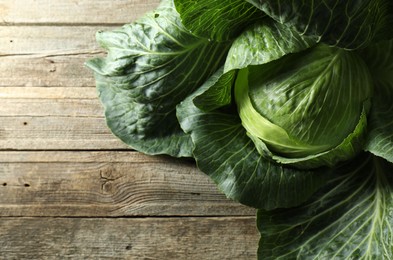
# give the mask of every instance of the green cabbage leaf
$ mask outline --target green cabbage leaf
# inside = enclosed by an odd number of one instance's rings
[[[273,19],[294,29],[300,34],[305,35],[318,37],[320,42],[347,49],[357,49],[366,47],[373,42],[385,39],[391,39],[393,36],[393,2],[390,0],[349,0],[345,1],[335,0],[295,0],[288,2],[277,0],[245,0],[262,10]]]
[[[369,118],[369,131],[368,138],[365,150],[384,158],[393,163],[393,40],[389,41],[383,41],[362,50],[361,54],[369,66],[375,83],[375,87],[373,105]]]
[[[234,39],[242,32],[244,28],[250,25],[266,16],[263,12],[249,3],[243,0],[228,0],[224,1],[210,0],[198,1],[197,3],[193,0],[174,0],[175,5],[177,10],[181,16],[182,23],[189,31],[196,35],[212,40],[220,42]]]
[[[342,174],[329,180],[324,188],[319,191],[306,202],[300,206],[289,209],[279,209],[271,211],[259,210],[257,223],[261,236],[258,254],[259,259],[393,259],[393,165],[382,159],[366,153],[350,164],[337,170]]]
[[[192,145],[190,138],[181,130],[176,115],[176,106],[213,74],[223,63],[230,45],[213,42],[193,35],[180,23],[180,18],[171,1],[164,1],[155,11],[148,14],[133,23],[113,31],[97,33],[97,40],[108,52],[107,57],[90,60],[87,64],[95,73],[97,87],[101,101],[104,106],[107,123],[112,132],[124,142],[134,148],[148,154],[167,154],[177,157],[191,157]]]

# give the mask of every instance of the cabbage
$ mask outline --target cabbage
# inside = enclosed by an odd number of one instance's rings
[[[393,23],[393,4],[391,0],[308,1],[240,0],[164,0],[158,8],[132,23],[110,32],[97,32],[97,40],[109,55],[88,61],[86,65],[94,71],[100,99],[104,107],[108,126],[114,134],[131,147],[146,154],[166,154],[176,157],[192,157],[198,168],[210,177],[228,198],[258,209],[257,225],[261,235],[258,254],[259,259],[393,259]]]
[[[239,71],[235,84],[235,98],[242,123],[248,134],[261,154],[270,153],[272,158],[282,163],[304,168],[315,168],[321,166],[334,166],[337,162],[351,159],[361,151],[364,143],[370,99],[372,94],[373,84],[370,73],[365,63],[356,53],[348,52],[338,48],[318,45],[296,55],[289,55],[274,62],[262,65],[247,67]],[[331,131],[332,125],[341,131]]]

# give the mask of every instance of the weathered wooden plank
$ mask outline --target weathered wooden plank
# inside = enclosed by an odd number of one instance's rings
[[[104,26],[81,26],[77,27],[57,26],[11,26],[0,29],[0,86],[68,86],[73,87],[90,86],[94,86],[94,82],[92,72],[83,65],[87,60],[94,57],[103,55],[104,51],[98,45],[95,40],[95,33],[99,30],[109,30],[115,28]]]
[[[231,201],[220,192],[209,178],[198,170],[192,162],[184,161],[161,156],[148,156],[135,152],[0,152],[0,216],[97,216],[101,217],[110,216],[192,216],[255,215],[255,210]]]
[[[95,87],[78,88],[16,87],[9,88],[0,86],[0,149],[35,150],[42,150],[46,149],[55,150],[102,150],[131,149],[114,136],[107,127],[105,121],[103,109],[98,99]]]
[[[87,0],[59,0],[55,1],[47,0],[2,0],[0,4],[0,25],[15,24],[104,24],[111,24],[126,23],[134,20],[147,11],[152,10],[158,5],[159,0],[134,0],[124,1],[102,0],[93,1]]]
[[[26,87],[28,86],[22,88],[18,87],[0,87],[0,98],[13,102],[17,103],[23,100],[35,100],[33,99],[42,100],[48,100],[55,101],[64,100],[64,101],[76,99],[83,100],[92,100],[96,101],[98,97],[95,87],[86,88],[72,87]],[[20,99],[20,101],[16,100]]]
[[[50,115],[40,117],[36,116],[24,116],[12,117],[0,116],[1,125],[0,126],[0,150],[93,150],[106,150],[131,149],[112,135],[105,125],[105,118],[94,118],[74,116],[55,116]],[[40,108],[44,110],[48,109],[48,114],[51,106]]]
[[[131,149],[110,133],[109,129],[106,127],[104,118],[97,118],[78,116],[63,116],[49,115],[47,116],[0,116],[1,125],[0,126],[0,150],[94,150],[106,150]],[[60,102],[55,106],[48,103],[48,107],[40,108],[50,114],[50,108],[58,109],[57,106],[64,104],[64,102]],[[28,103],[23,103],[22,108],[28,109]],[[80,106],[74,106],[72,110]],[[36,107],[39,109],[39,103]]]
[[[135,219],[131,218],[101,219],[92,219],[36,218],[1,218],[0,241],[1,246],[0,258],[5,259],[137,259],[207,259],[211,260],[220,259],[256,259],[256,254],[259,236],[255,226],[255,217],[223,217],[221,218],[153,218]]]
[[[61,55],[49,57],[39,57],[17,56],[6,58],[0,58],[0,87],[8,87],[12,86],[25,87],[90,87],[95,86],[93,74],[84,64],[87,60],[99,55],[98,53],[96,54]]]
[[[95,39],[96,32],[100,30],[108,30],[116,28],[118,26],[106,26],[101,26],[7,26],[1,27],[0,34],[0,55],[5,56],[16,55],[23,56],[34,55],[38,56],[62,54],[73,54],[73,50],[77,55],[77,49],[79,52],[96,50],[99,47]]]
[[[103,118],[103,109],[99,101],[95,87],[83,88],[65,88],[61,87],[57,88],[45,87],[0,87],[0,117],[4,117],[18,120],[18,117],[55,117],[66,118],[63,123],[69,122],[69,118],[88,118],[92,119]],[[22,130],[18,123],[15,130]],[[29,125],[24,124],[25,128]]]
[[[27,151],[0,151],[0,164],[7,163],[70,163],[70,164],[75,162],[80,163],[93,163],[97,162],[102,163],[135,163],[133,164],[154,163],[162,164],[169,163],[183,163],[187,165],[192,162],[180,159],[182,162],[176,159],[172,159],[167,156],[151,156],[136,152],[128,151],[88,151],[84,152],[76,151],[33,151],[35,152]]]

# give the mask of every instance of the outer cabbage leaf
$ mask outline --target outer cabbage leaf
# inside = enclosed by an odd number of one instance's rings
[[[224,72],[244,68],[250,65],[261,65],[278,59],[291,53],[296,53],[309,48],[317,43],[317,38],[299,35],[296,31],[286,26],[269,19],[265,19],[252,25],[239,36],[233,43],[229,51],[225,64]]]
[[[270,209],[295,206],[305,201],[329,179],[331,173],[326,169],[320,169],[316,171],[304,171],[287,168],[266,159],[260,155],[242,127],[240,120],[234,107],[228,107],[207,112],[196,107],[192,101],[194,97],[199,95],[213,86],[221,76],[215,75],[206,82],[201,88],[178,106],[177,113],[181,126],[185,132],[190,134],[195,147],[193,154],[199,169],[211,177],[226,196],[246,205],[258,208]]]
[[[171,0],[164,1],[155,11],[147,14],[134,23],[125,26],[120,29],[109,32],[98,32],[97,37],[98,42],[108,51],[107,57],[94,59],[88,62],[87,66],[94,70],[100,98],[104,106],[107,123],[112,132],[127,144],[140,151],[149,154],[167,154],[178,157],[191,155],[192,144],[190,139],[181,129],[177,120],[175,111],[176,105],[201,85],[223,64],[229,45],[216,43],[195,36],[188,32],[183,26]]]
[[[378,259],[393,259],[393,165],[382,159],[372,155],[368,154],[356,160],[346,168],[339,169],[342,173],[328,181],[326,186],[313,196],[306,204],[290,209],[281,209],[268,212],[263,210],[258,211],[257,223],[261,236],[258,254],[259,259]]]
[[[349,0],[345,1],[335,0],[295,0],[291,1],[269,0],[246,0],[262,10],[271,17],[277,21],[288,26],[295,28],[300,34],[319,37],[321,42],[348,49],[355,49],[365,47],[371,43],[381,39],[391,39],[393,36],[393,2],[390,0]]]
[[[393,162],[393,40],[389,41],[383,41],[364,50],[361,53],[369,67],[374,80],[375,89],[373,102],[370,114],[368,118],[369,122],[369,129],[368,140],[366,146],[366,150],[374,154]]]
[[[199,108],[205,111],[211,111],[215,109],[229,105],[232,101],[232,87],[236,79],[237,71],[233,70],[223,74],[223,67],[213,76],[215,78],[210,79],[211,82],[215,82],[213,86],[208,89],[203,93],[201,95],[197,96],[193,99],[194,104]]]
[[[249,3],[243,0],[227,0],[223,1],[219,0],[201,0],[197,1],[193,0],[174,0],[175,6],[181,17],[182,21],[186,28],[196,35],[218,41],[225,41],[233,39],[248,25],[265,16],[263,12]]]
[[[210,110],[230,104],[232,100],[232,87],[237,75],[237,70],[253,65],[265,64],[278,59],[286,55],[304,50],[316,44],[316,40],[311,37],[304,37],[299,35],[295,32],[287,27],[276,22],[270,19],[265,19],[250,26],[238,37],[234,41],[227,56],[224,67],[224,73],[213,87],[194,99],[195,106],[204,110]]]

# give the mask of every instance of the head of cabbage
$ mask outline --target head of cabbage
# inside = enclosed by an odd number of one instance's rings
[[[258,209],[257,224],[261,234],[258,255],[261,259],[274,258],[302,258],[392,259],[393,163],[393,0],[310,1],[238,0],[208,1],[162,0],[158,8],[132,23],[110,32],[99,32],[96,39],[108,52],[108,56],[91,59],[87,64],[94,71],[100,98],[104,106],[107,124],[113,133],[134,149],[147,154],[166,154],[176,157],[193,157],[199,169],[210,177],[227,197]]]
[[[367,119],[373,87],[372,79],[365,63],[356,53],[324,45],[318,45],[301,53],[288,55],[267,64],[246,67],[239,71],[235,83],[235,98],[242,124],[260,153],[284,164],[291,164],[300,168],[313,168],[326,165],[333,166],[338,162],[347,160],[353,157],[361,150],[366,130]]]

